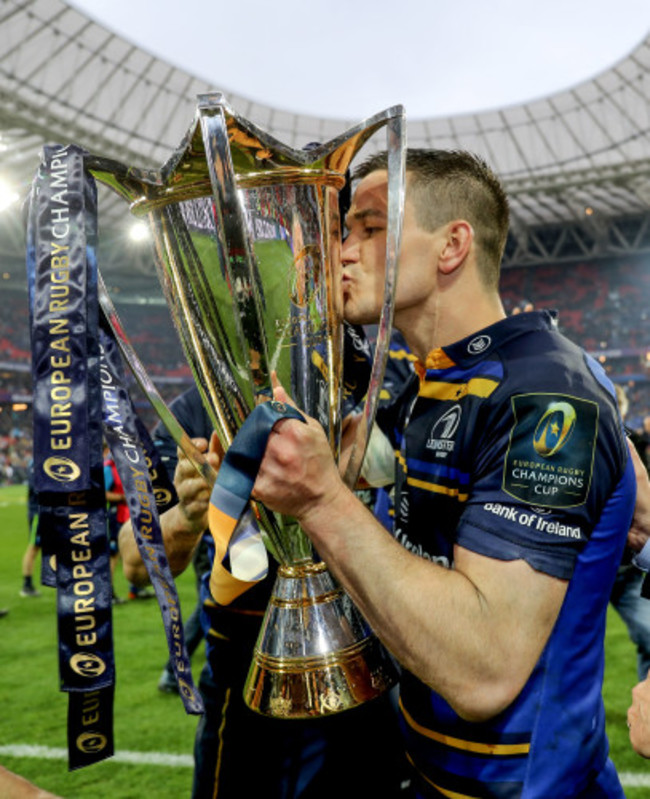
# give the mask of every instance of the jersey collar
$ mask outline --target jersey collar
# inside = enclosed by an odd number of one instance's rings
[[[557,311],[542,310],[527,312],[505,318],[459,341],[445,347],[435,348],[428,353],[425,363],[416,362],[416,371],[421,372],[428,369],[443,369],[454,365],[467,366],[486,358],[493,351],[511,339],[535,330],[547,331],[557,326]]]

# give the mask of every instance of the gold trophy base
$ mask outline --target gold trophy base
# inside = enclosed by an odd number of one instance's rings
[[[281,565],[258,640],[244,691],[244,699],[251,709],[261,714],[279,718],[296,719],[331,715],[357,706],[382,694],[396,683],[396,671],[391,659],[347,595],[335,582],[323,563],[308,562],[289,567]]]

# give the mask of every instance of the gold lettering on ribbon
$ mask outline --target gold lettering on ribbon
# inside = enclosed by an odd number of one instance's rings
[[[73,609],[74,616],[75,641],[78,647],[93,646],[97,641],[97,635],[95,631],[97,627],[95,599],[96,588],[95,583],[95,575],[90,565],[93,557],[89,537],[90,533],[88,524],[89,514],[85,512],[71,514],[70,530],[72,534],[70,538],[72,567],[72,592],[75,598]],[[96,655],[85,653],[76,653],[69,664],[74,671],[83,676],[96,676],[102,673],[106,667],[103,660]]]
[[[68,311],[70,290],[69,237],[71,232],[68,193],[68,149],[64,147],[51,158],[49,178],[51,192],[49,213],[51,234],[49,260],[49,313],[50,387],[50,446],[52,450],[65,451],[72,449],[71,424],[70,416],[71,410],[72,382],[69,372],[71,367],[69,322],[65,315]],[[69,480],[79,476],[73,468],[71,478],[64,469],[60,473]],[[48,472],[49,476],[59,477]]]

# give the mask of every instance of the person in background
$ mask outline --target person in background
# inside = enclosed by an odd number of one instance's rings
[[[271,558],[267,577],[226,606],[218,603],[210,595],[209,579],[214,557],[214,542],[207,528],[207,514],[211,489],[175,444],[168,432],[160,425],[154,432],[154,442],[167,469],[173,475],[179,503],[161,515],[161,526],[168,559],[174,575],[182,572],[190,564],[196,548],[202,540],[207,542],[210,568],[201,579],[201,621],[206,647],[206,663],[198,684],[206,709],[199,721],[195,737],[192,799],[240,799],[248,796],[269,799],[351,799],[362,796],[400,799],[407,768],[400,748],[397,718],[390,696],[384,696],[342,713],[328,717],[289,721],[260,715],[246,706],[242,695],[254,648],[276,574],[276,562]],[[179,396],[170,407],[182,427],[202,451],[208,451],[211,464],[219,468],[216,437],[196,386]],[[144,585],[149,579],[136,545],[130,521],[120,530],[120,548],[126,579]]]
[[[212,569],[208,551],[208,544],[204,535],[192,556],[192,566],[196,575],[197,587],[197,602],[191,614],[184,625],[184,634],[188,657],[191,657],[203,640],[203,630],[201,624],[202,603],[201,598],[201,582],[204,575]],[[179,693],[179,688],[174,673],[171,657],[164,666],[157,685],[158,690],[164,693]]]
[[[633,564],[634,551],[628,546],[625,550],[615,580],[610,601],[627,627],[629,635],[637,650],[637,671],[639,680],[644,680],[650,668],[650,602],[640,594],[645,575]],[[629,407],[626,393],[623,387],[616,383],[615,388],[619,409],[624,423]],[[641,456],[638,435],[626,427],[627,438]]]
[[[111,453],[109,446],[105,443],[103,454],[104,480],[107,509],[107,520],[109,543],[111,577],[113,578],[116,564],[120,557],[118,540],[120,528],[129,518],[130,514],[122,482],[116,465]],[[131,584],[129,587],[127,596],[129,600],[151,598],[155,596],[154,592]],[[118,596],[113,587],[112,601],[114,605],[123,604],[125,600]]]
[[[634,464],[637,483],[637,495],[633,519],[628,538],[628,544],[638,556],[646,545],[650,546],[650,481],[647,470],[636,449],[630,444],[631,452]],[[650,673],[646,673],[632,690],[632,703],[628,710],[627,721],[629,730],[630,742],[636,752],[646,758],[650,758]],[[645,596],[650,595],[645,584],[642,589]],[[650,579],[646,573],[645,581]]]
[[[644,415],[642,422],[642,428],[639,434],[639,438],[641,450],[642,459],[647,469],[650,469],[650,415]]]
[[[108,531],[110,560],[110,568],[113,587],[112,592],[112,601],[114,605],[121,604],[125,601],[117,595],[114,588],[114,579],[115,567],[119,557],[118,537],[121,526],[129,517],[129,510],[121,479],[109,448],[105,443],[103,451],[104,484],[105,490],[107,527]]]
[[[28,491],[27,504],[28,526],[28,544],[22,559],[22,587],[20,591],[20,597],[40,598],[41,594],[35,587],[33,581],[33,574],[36,560],[41,548],[40,536],[38,531],[39,509],[37,495],[33,483],[33,463],[31,459],[28,468]]]

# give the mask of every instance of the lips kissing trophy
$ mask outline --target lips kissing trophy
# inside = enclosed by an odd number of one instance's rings
[[[245,692],[246,703],[261,714],[290,718],[326,715],[353,707],[382,693],[395,682],[392,662],[354,605],[313,552],[310,541],[293,519],[276,514],[249,499],[255,471],[265,447],[243,433],[256,410],[263,406],[285,412],[272,398],[271,373],[275,372],[300,409],[320,421],[338,458],[342,422],[343,342],[340,196],[352,158],[377,130],[386,127],[389,159],[389,208],[385,299],[362,420],[345,478],[348,485],[356,484],[380,390],[389,341],[404,192],[405,117],[401,106],[386,110],[327,143],[292,150],[235,113],[219,93],[199,96],[196,116],[180,147],[158,172],[134,169],[97,156],[88,156],[85,164],[94,177],[121,193],[136,216],[148,216],[155,242],[158,273],[172,317],[206,409],[227,455],[216,483],[224,472],[226,485],[213,493],[215,523],[210,522],[218,554],[211,584],[216,599],[226,604],[264,575],[264,559],[259,557],[260,539],[278,561],[278,574],[255,650]],[[228,461],[233,452],[233,463],[253,471],[242,476]],[[268,431],[277,418],[271,412]]]

